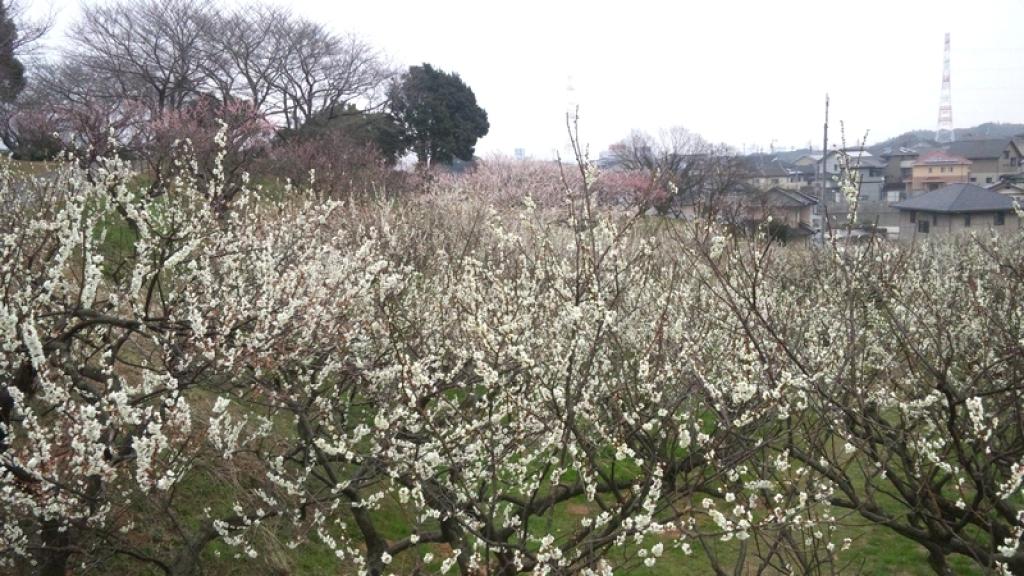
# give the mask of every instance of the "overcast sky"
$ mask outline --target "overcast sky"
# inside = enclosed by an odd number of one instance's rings
[[[326,2],[322,0],[293,0],[287,4],[297,12],[344,32],[355,32],[382,49],[399,66],[426,62],[461,75],[489,114],[491,132],[477,144],[478,155],[524,148],[530,156],[547,157],[566,144],[564,115],[570,102],[579,104],[582,135],[594,155],[635,128],[651,131],[681,125],[712,140],[744,149],[820,146],[824,95],[830,93],[834,142],[842,119],[851,142],[870,130],[869,143],[917,128],[934,129],[937,121],[944,32],[951,32],[953,117],[956,128],[991,121],[1024,123],[1024,0],[823,2],[819,1],[683,2],[630,1],[613,3],[548,1],[452,1]],[[78,2],[55,0],[62,24],[74,19]]]

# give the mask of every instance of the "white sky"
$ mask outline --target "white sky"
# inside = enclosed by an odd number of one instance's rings
[[[327,23],[339,32],[355,32],[382,49],[399,66],[426,62],[461,75],[488,113],[492,130],[476,147],[479,155],[524,148],[530,156],[546,158],[565,146],[565,112],[571,96],[567,88],[571,77],[573,99],[580,105],[581,133],[594,155],[635,128],[653,131],[678,125],[741,149],[820,146],[824,93],[831,94],[832,142],[838,139],[838,120],[843,120],[851,142],[870,130],[869,143],[912,129],[934,129],[937,121],[944,32],[951,32],[954,126],[967,127],[987,121],[1024,122],[1024,0],[823,2],[819,1],[632,1],[624,2],[399,0],[352,2],[293,0],[285,4],[304,16]],[[54,0],[61,24],[74,20],[78,2]]]

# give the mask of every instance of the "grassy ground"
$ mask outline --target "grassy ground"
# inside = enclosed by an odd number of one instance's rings
[[[852,514],[837,534],[837,542],[847,537],[853,540],[852,548],[841,555],[842,573],[853,573],[868,576],[926,576],[934,573],[928,567],[924,549],[883,527],[870,525]],[[236,559],[237,550],[218,542],[209,546],[204,555],[204,564],[208,574],[236,575],[273,574],[308,575],[355,573],[353,564],[338,560],[328,547],[314,538],[293,550],[280,546],[271,547],[257,563]],[[628,547],[614,553],[611,559],[618,562],[630,559],[629,566],[615,573],[633,576],[671,576],[712,574],[711,564],[699,545],[693,541],[693,554],[687,555],[673,545],[674,537],[665,535],[665,551],[659,562],[649,569],[636,561],[635,548]],[[215,483],[200,475],[192,478],[180,504],[198,511],[211,504],[211,500],[227,499],[231,496]],[[408,535],[405,513],[396,501],[384,501],[377,515],[381,534],[392,541]],[[594,511],[582,499],[559,506],[550,526],[553,532],[564,533],[572,530],[586,513]],[[715,553],[724,566],[734,570],[738,553],[736,541],[713,543]],[[395,574],[410,574],[416,569],[417,557],[408,552],[397,557],[391,566]],[[965,558],[952,557],[951,564],[955,574],[971,575],[984,573]],[[436,558],[428,568],[436,571],[440,562],[450,551],[442,544],[419,549],[418,556],[431,550]],[[739,567],[733,574],[754,574],[753,569]],[[544,530],[548,526],[538,526],[537,532]]]
[[[59,165],[55,162],[43,161],[9,160],[11,173],[16,175],[23,176],[42,176],[51,173]]]

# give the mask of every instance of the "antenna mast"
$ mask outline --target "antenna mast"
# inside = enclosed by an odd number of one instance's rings
[[[950,35],[947,31],[945,35],[944,52],[944,62],[937,130],[936,135],[936,141],[940,143],[952,143],[955,139],[953,124],[951,100],[950,75]]]

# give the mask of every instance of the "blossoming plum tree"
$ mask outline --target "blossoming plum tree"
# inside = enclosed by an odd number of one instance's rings
[[[852,556],[851,518],[875,524],[923,548],[936,573],[951,574],[950,557],[1013,574],[1021,570],[1023,447],[1021,423],[1021,239],[968,238],[956,245],[900,246],[831,243],[814,250],[777,246],[765,232],[734,238],[712,222],[650,221],[603,209],[592,192],[602,179],[578,150],[575,172],[530,172],[522,182],[540,184],[541,206],[528,195],[512,201],[507,187],[495,192],[500,211],[444,190],[387,204],[340,204],[297,189],[274,202],[246,183],[229,196],[217,155],[209,177],[184,158],[160,197],[144,193],[125,162],[106,158],[89,174],[69,164],[50,180],[24,182],[0,173],[0,560],[4,569],[43,574],[123,570],[134,563],[168,574],[197,574],[227,550],[239,562],[274,564],[280,550],[312,545],[331,551],[340,569],[365,573],[602,574],[701,552],[717,575],[744,569],[800,573],[840,572]],[[468,189],[508,180],[501,166],[462,183]],[[565,202],[556,207],[550,186],[558,185]]]

